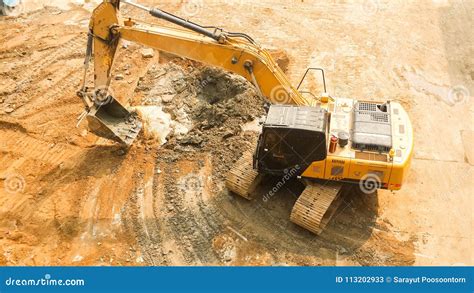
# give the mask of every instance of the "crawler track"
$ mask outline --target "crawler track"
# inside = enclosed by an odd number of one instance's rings
[[[296,202],[291,213],[290,220],[294,223],[316,234],[320,234],[336,211],[341,202],[340,198],[342,183],[331,183],[333,182],[325,184],[309,183]]]
[[[226,181],[226,185],[228,189],[237,194],[249,200],[253,199],[252,198],[252,194],[256,187],[262,179],[262,175],[258,174],[258,172],[252,168],[252,152],[245,152],[242,156],[236,163],[227,175]]]

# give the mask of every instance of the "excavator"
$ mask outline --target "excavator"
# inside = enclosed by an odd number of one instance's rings
[[[399,190],[407,176],[413,151],[413,129],[408,115],[400,103],[392,100],[379,102],[333,97],[327,93],[324,72],[321,68],[308,68],[298,86],[294,87],[269,53],[247,34],[227,31],[219,27],[203,26],[157,8],[149,8],[128,0],[105,0],[94,10],[90,21],[82,87],[77,93],[86,107],[79,119],[86,119],[90,130],[97,135],[130,146],[139,134],[142,124],[137,115],[116,100],[109,89],[113,64],[119,44],[122,40],[134,42],[168,53],[222,69],[244,77],[254,86],[258,94],[266,98],[270,104],[255,150],[242,155],[226,176],[226,187],[232,192],[250,200],[254,198],[264,176],[295,176],[305,184],[305,188],[294,204],[290,216],[292,222],[316,234],[321,234],[341,203],[341,195],[344,185],[357,184],[363,192],[372,193],[378,189]],[[131,5],[173,25],[174,26],[150,25],[121,15],[119,7],[124,4]],[[317,95],[298,90],[310,71],[322,72],[324,93]],[[92,56],[94,65],[94,88],[86,88],[86,77]]]

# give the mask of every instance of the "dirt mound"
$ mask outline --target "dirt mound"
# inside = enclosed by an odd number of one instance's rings
[[[252,146],[257,136],[255,132],[243,132],[241,125],[261,117],[265,112],[264,107],[266,100],[258,95],[252,85],[242,77],[215,68],[203,66],[196,63],[179,59],[174,59],[170,62],[153,66],[139,84],[137,89],[143,97],[140,103],[150,106],[159,106],[172,117],[172,132],[167,136],[168,142],[164,145],[165,151],[160,151],[159,160],[173,160],[191,158],[198,152],[210,152],[213,157],[213,165],[219,171],[215,173],[221,176],[242,152]]]

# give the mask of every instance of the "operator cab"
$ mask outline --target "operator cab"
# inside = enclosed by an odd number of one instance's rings
[[[327,155],[326,143],[327,135],[327,111],[321,108],[304,106],[276,105],[272,105],[269,109],[258,143],[254,159],[254,167],[261,173],[276,175],[285,175],[290,169],[296,169],[299,176],[312,162],[325,160]]]

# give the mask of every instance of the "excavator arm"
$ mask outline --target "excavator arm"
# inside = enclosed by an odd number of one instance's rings
[[[282,104],[311,105],[312,104],[293,87],[286,76],[267,51],[263,49],[248,36],[244,34],[227,32],[218,28],[204,27],[156,8],[152,9],[123,0],[109,0],[102,3],[94,10],[91,18],[83,86],[78,93],[86,106],[86,110],[80,118],[87,118],[91,130],[98,135],[130,145],[138,134],[142,124],[138,119],[116,100],[109,88],[111,79],[111,72],[119,43],[122,39],[134,42],[178,56],[221,68],[242,76],[251,82],[260,94],[268,99],[271,103]],[[171,22],[183,28],[178,28],[163,26],[152,26],[141,23],[130,18],[124,19],[120,13],[120,2],[126,3],[147,11],[153,16]],[[92,52],[94,56],[94,90],[89,90],[85,85],[86,75]]]

